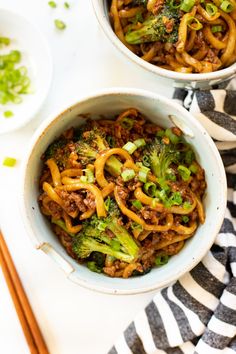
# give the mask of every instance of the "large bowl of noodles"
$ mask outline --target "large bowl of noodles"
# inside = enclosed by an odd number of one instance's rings
[[[98,0],[92,0],[93,6],[98,21],[105,34],[118,50],[124,54],[126,58],[152,73],[168,78],[185,87],[206,88],[233,77],[236,72],[236,26],[235,22],[236,14],[236,4],[234,0],[230,0],[231,12],[222,11],[221,1],[216,0],[212,2],[208,1],[203,2],[180,0],[167,0],[163,1],[151,0],[132,0],[122,1],[114,0],[110,1]],[[182,11],[181,6],[188,12]],[[160,18],[164,24],[159,22]]]
[[[22,165],[20,199],[20,208],[26,229],[35,247],[50,256],[66,274],[69,279],[82,286],[102,292],[114,294],[132,294],[150,291],[164,286],[177,279],[196,265],[210,248],[220,228],[224,214],[226,202],[226,181],[224,169],[220,156],[211,138],[202,126],[184,109],[173,101],[150,92],[134,89],[113,88],[97,92],[81,100],[58,114],[54,114],[44,121],[33,136]],[[166,183],[176,189],[173,193],[165,187],[160,177],[157,183],[152,170],[144,170],[144,161],[139,161],[140,152],[154,141],[161,144],[165,148],[177,144],[181,157],[190,146],[195,160],[187,163],[182,160],[181,166],[175,167],[175,159],[166,166]],[[95,140],[87,140],[92,126],[97,132],[102,126],[105,133],[111,130],[113,123],[117,147],[108,147],[98,153],[96,160],[79,160],[82,144],[90,144],[94,148]],[[94,268],[94,262],[87,262],[89,254],[84,256],[81,252],[81,242],[90,239],[96,237],[95,243],[99,253],[101,244],[106,255],[106,261],[113,262],[113,268],[106,264],[101,272]],[[121,176],[114,175],[108,168],[101,172],[101,167],[108,155],[113,154],[113,159],[120,159],[119,164],[124,164],[121,168]],[[82,200],[88,208],[78,211],[67,208],[69,204],[61,204],[60,198],[68,197]],[[50,154],[55,147],[52,143],[56,141],[56,150],[63,133],[63,140],[68,139],[65,150],[59,150],[59,155],[45,157],[45,151]],[[111,206],[114,201],[120,209],[119,221],[109,218],[111,224],[105,223],[109,215]],[[154,205],[147,205],[152,198],[143,196],[150,193],[156,182],[159,190]],[[56,165],[61,157],[70,158],[71,165],[66,167],[60,164]],[[159,219],[149,219],[150,208],[154,210]],[[145,232],[151,223],[155,230],[151,236]],[[92,180],[87,179],[88,168],[95,172]],[[119,230],[125,227],[125,238],[118,237]],[[122,189],[128,191],[129,198],[125,200],[121,193]],[[134,140],[135,144],[130,141],[122,146],[125,135],[130,140]],[[164,244],[161,250],[155,246],[161,239]],[[89,229],[92,235],[81,235],[81,231]],[[168,206],[163,198],[163,193],[169,195]],[[154,245],[153,253],[142,252],[149,249]],[[194,187],[188,196],[187,189],[197,183]],[[86,228],[92,219],[94,228]],[[73,130],[81,132],[72,138]],[[125,125],[126,133],[120,126],[121,121]],[[170,244],[171,237],[175,237],[175,243]],[[143,131],[143,138],[139,138],[139,131]],[[191,178],[185,174],[191,169]],[[97,196],[91,199],[91,192]],[[140,175],[140,167],[145,176]],[[88,204],[88,196],[93,204]],[[110,144],[113,139],[107,137]],[[187,231],[194,227],[189,235]],[[166,214],[161,216],[164,209]],[[154,254],[156,261],[151,258]],[[155,155],[155,150],[150,153]],[[146,259],[142,258],[146,253]]]

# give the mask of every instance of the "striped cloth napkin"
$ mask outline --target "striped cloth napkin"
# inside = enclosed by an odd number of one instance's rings
[[[228,186],[228,201],[223,224],[213,246],[200,263],[191,271],[176,281],[173,285],[163,289],[156,294],[153,299],[143,311],[138,314],[134,320],[120,337],[113,348],[109,352],[109,354],[232,354],[236,352],[236,78],[230,81],[225,82],[207,91],[187,91],[183,89],[176,88],[173,98],[183,105],[202,123],[214,140],[221,154],[226,169]]]

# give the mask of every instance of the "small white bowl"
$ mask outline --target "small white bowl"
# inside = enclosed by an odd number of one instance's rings
[[[1,52],[7,53],[11,50],[19,50],[22,55],[22,59],[18,66],[26,66],[28,70],[28,75],[31,81],[30,90],[33,92],[22,96],[23,101],[19,104],[13,104],[9,103],[5,105],[0,105],[0,134],[9,132],[20,128],[32,119],[40,108],[47,96],[50,86],[52,78],[52,59],[50,51],[46,41],[40,31],[29,21],[20,15],[9,10],[0,8],[0,35],[11,39],[11,45],[1,48]],[[3,112],[8,110],[12,111],[14,116],[8,119],[3,116]]]
[[[33,136],[22,164],[19,195],[20,199],[20,208],[26,229],[35,247],[42,250],[52,257],[65,272],[70,279],[82,286],[102,292],[114,294],[132,294],[145,292],[162,287],[177,279],[196,265],[211,246],[220,228],[224,215],[226,203],[226,179],[222,161],[213,141],[205,130],[191,114],[173,101],[153,93],[136,89],[114,88],[101,91],[85,98],[59,114],[54,114],[44,121]],[[154,269],[146,275],[128,279],[112,278],[89,271],[87,267],[79,264],[69,256],[52,231],[47,220],[40,212],[37,200],[39,193],[38,182],[42,167],[41,156],[51,142],[63,132],[71,126],[77,127],[84,123],[83,115],[88,113],[95,119],[101,116],[111,117],[130,107],[136,107],[150,120],[164,127],[173,126],[173,122],[185,132],[187,140],[194,146],[198,160],[205,170],[206,174],[207,188],[204,204],[206,212],[206,222],[198,228],[196,234],[188,240],[179,254],[171,258],[167,265]]]
[[[236,63],[224,69],[219,70],[214,72],[206,73],[194,74],[180,73],[173,71],[164,69],[158,66],[156,66],[142,59],[136,55],[123,44],[116,35],[113,30],[109,20],[108,11],[107,0],[92,0],[93,7],[98,21],[102,29],[109,39],[115,46],[120,51],[127,57],[135,63],[148,71],[161,76],[167,78],[174,80],[176,85],[184,87],[203,88],[208,88],[213,85],[223,81],[230,78],[234,76],[236,72]]]

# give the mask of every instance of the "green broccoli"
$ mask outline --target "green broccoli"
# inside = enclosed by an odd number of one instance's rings
[[[88,258],[92,252],[100,252],[104,254],[109,255],[125,262],[130,263],[138,257],[139,251],[139,247],[136,243],[133,238],[128,232],[120,223],[120,212],[116,203],[111,199],[109,207],[109,215],[105,218],[99,218],[95,215],[89,220],[84,222],[82,230],[77,234],[73,240],[73,249],[79,258]],[[106,233],[109,229],[114,235],[113,239]]]
[[[92,252],[98,252],[115,257],[115,258],[128,263],[131,263],[134,259],[132,256],[123,252],[117,251],[111,248],[111,247],[104,243],[102,243],[91,237],[84,235],[83,235],[75,241],[73,244],[73,250],[79,258],[85,258],[89,257]]]
[[[83,138],[79,140],[76,144],[76,152],[80,157],[82,162],[83,160],[85,165],[90,162],[94,162],[99,152],[100,152],[109,148],[109,145],[106,140],[104,135],[98,128],[94,127],[92,130],[84,132]],[[105,168],[108,172],[114,176],[119,176],[121,173],[122,164],[115,156],[111,156],[106,163]]]
[[[173,144],[169,143],[170,144],[165,144],[157,138],[155,138],[153,142],[153,143],[148,146],[146,155],[148,159],[151,169],[153,173],[157,178],[161,180],[165,180],[168,174],[168,170],[171,164],[173,163],[177,163],[178,162],[180,157],[180,153],[178,152]]]
[[[125,37],[126,42],[130,44],[138,44],[150,42],[156,42],[156,41],[173,43],[177,42],[178,38],[179,14],[178,9],[174,9],[170,7],[168,3],[163,6],[161,10],[156,16],[152,16],[147,19],[142,23],[142,27],[137,30],[128,31]],[[173,23],[168,29],[167,23]]]
[[[57,162],[61,162],[62,166],[64,163],[63,159],[64,151],[65,147],[68,142],[65,138],[61,137],[60,138],[56,140],[48,146],[47,150],[46,151],[43,156],[43,159],[46,160],[51,159],[49,158],[54,158]]]

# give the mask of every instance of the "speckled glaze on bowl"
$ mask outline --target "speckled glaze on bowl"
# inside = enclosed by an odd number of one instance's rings
[[[223,219],[226,203],[226,181],[224,169],[220,156],[212,140],[206,131],[190,113],[173,101],[153,93],[135,89],[114,88],[101,91],[81,100],[61,113],[51,115],[36,131],[31,141],[23,162],[20,180],[20,192],[19,196],[20,208],[26,229],[36,248],[41,249],[57,262],[60,267],[64,270],[68,278],[82,286],[102,292],[113,294],[133,294],[145,292],[162,287],[177,279],[196,265],[210,248],[221,225]],[[208,187],[204,203],[206,211],[206,222],[198,228],[196,234],[186,242],[185,246],[178,255],[172,257],[167,265],[154,269],[146,275],[127,279],[114,278],[91,272],[86,267],[75,262],[66,252],[52,231],[47,220],[40,212],[37,200],[39,194],[38,181],[42,166],[39,158],[51,142],[69,127],[81,125],[84,121],[83,115],[89,113],[95,119],[101,115],[110,117],[130,107],[135,107],[153,122],[165,127],[170,127],[174,123],[182,129],[186,135],[187,139],[194,147],[198,160],[205,170]]]
[[[105,34],[118,50],[123,53],[126,57],[143,68],[151,72],[160,76],[174,80],[174,85],[179,87],[194,88],[199,88],[206,89],[216,84],[231,78],[236,74],[236,63],[228,67],[214,72],[197,74],[178,73],[178,72],[167,70],[154,65],[142,59],[136,55],[123,44],[116,35],[113,30],[110,23],[108,15],[107,0],[92,0],[93,7],[98,21]]]

